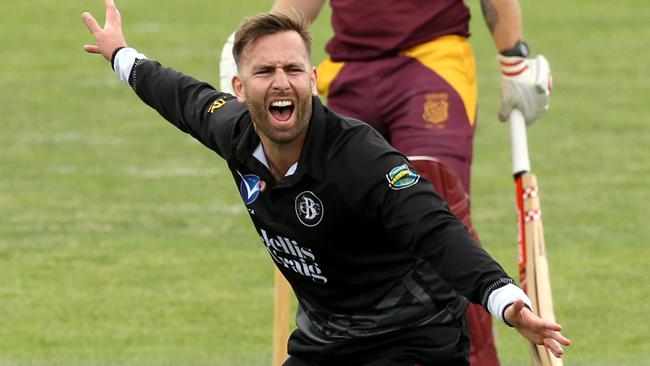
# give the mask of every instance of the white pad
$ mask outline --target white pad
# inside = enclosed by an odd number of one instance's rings
[[[232,78],[236,75],[238,71],[232,51],[234,43],[234,38],[235,34],[233,32],[228,38],[225,43],[222,49],[220,60],[219,68],[220,74],[220,89],[222,92],[229,93],[235,96],[235,93],[232,87]]]

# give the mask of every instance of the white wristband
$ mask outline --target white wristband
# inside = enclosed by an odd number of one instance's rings
[[[532,305],[531,301],[522,289],[513,284],[508,284],[495,290],[489,295],[487,305],[489,312],[497,319],[507,324],[503,318],[503,313],[506,307],[514,302],[518,299],[522,299],[526,305],[532,309]]]
[[[113,65],[116,75],[123,81],[128,84],[131,71],[136,59],[148,59],[145,55],[132,48],[125,47],[119,50],[116,54],[114,58]]]

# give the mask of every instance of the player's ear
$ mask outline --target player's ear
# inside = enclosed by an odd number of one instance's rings
[[[239,75],[234,75],[232,79],[232,85],[233,91],[234,91],[238,101],[241,103],[245,103],[246,99],[244,89],[244,84],[242,80]]]
[[[317,74],[316,67],[313,67],[312,65],[312,72],[311,70],[310,80],[312,93],[315,97],[316,96],[318,95],[317,84]]]

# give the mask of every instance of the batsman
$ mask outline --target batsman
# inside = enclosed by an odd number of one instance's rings
[[[530,310],[530,299],[474,239],[433,187],[400,152],[394,149],[368,124],[330,111],[317,97],[315,69],[310,62],[311,39],[305,22],[298,14],[266,13],[246,19],[236,32],[233,53],[239,71],[232,81],[234,95],[216,90],[212,86],[160,64],[128,45],[121,29],[121,17],[112,0],[105,0],[106,22],[102,28],[89,12],[81,16],[96,41],[83,47],[88,53],[101,54],[138,97],[174,125],[225,160],[263,247],[293,288],[299,303],[296,327],[289,340],[286,366],[329,365],[468,365],[469,347],[465,311],[470,302],[482,305],[493,317],[513,327],[527,339],[548,349],[559,358],[571,341],[560,333],[561,325],[541,319]]]

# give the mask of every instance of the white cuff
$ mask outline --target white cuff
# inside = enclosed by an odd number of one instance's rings
[[[526,305],[532,309],[532,305],[531,301],[522,289],[515,285],[510,283],[495,290],[489,295],[487,305],[489,312],[497,319],[507,324],[503,318],[503,313],[506,307],[514,302],[518,299],[522,299]]]
[[[113,65],[116,75],[123,81],[128,84],[131,71],[136,59],[148,59],[145,55],[132,48],[125,47],[119,50],[116,54],[114,58]]]

